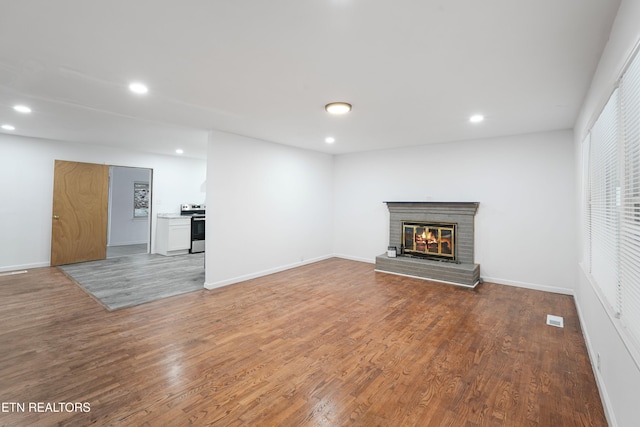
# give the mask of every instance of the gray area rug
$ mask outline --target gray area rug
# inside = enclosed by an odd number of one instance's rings
[[[102,303],[109,311],[137,305],[163,298],[203,289],[205,280],[204,253],[168,257],[155,254],[141,254],[97,261],[66,265],[58,267]]]

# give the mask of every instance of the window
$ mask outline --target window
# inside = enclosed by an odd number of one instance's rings
[[[591,272],[591,247],[590,243],[591,229],[591,224],[590,177],[589,168],[590,162],[589,158],[590,154],[590,134],[587,134],[582,143],[582,162],[581,175],[583,180],[582,185],[582,195],[581,199],[582,217],[582,241],[583,245],[582,250],[582,261],[586,271]]]
[[[640,355],[640,54],[631,63],[619,81],[619,87],[615,90],[583,143],[583,193],[584,197],[583,214],[585,243],[584,250],[584,265],[591,275],[593,281],[614,315],[620,319],[625,338],[632,343],[636,355]]]
[[[621,95],[620,104],[622,131],[622,147],[623,177],[621,204],[620,227],[620,277],[621,299],[621,320],[634,339],[636,348],[640,348],[640,55],[636,57],[623,76],[620,87]]]
[[[591,130],[590,175],[590,228],[591,232],[590,241],[591,274],[603,293],[607,301],[616,314],[620,312],[618,271],[619,225],[618,199],[619,189],[619,151],[618,136],[619,132],[618,107],[618,90],[615,90],[611,97]]]

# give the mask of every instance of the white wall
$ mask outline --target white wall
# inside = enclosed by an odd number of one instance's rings
[[[179,212],[179,205],[184,202],[204,202],[204,194],[200,188],[206,177],[206,162],[203,160],[157,155],[88,144],[71,143],[1,134],[0,142],[0,271],[8,271],[49,265],[50,256],[53,176],[54,159],[153,169],[154,195],[151,208],[154,213],[167,212]],[[152,223],[152,230],[155,230],[155,216]]]
[[[607,414],[611,425],[623,427],[637,426],[640,415],[640,357],[632,358],[632,351],[625,344],[622,325],[605,306],[592,285],[588,275],[581,265],[575,264],[579,275],[575,298],[581,318],[581,323],[592,362],[600,355],[601,370],[594,369]],[[621,5],[608,42],[575,126],[575,152],[576,166],[581,164],[581,142],[608,98],[632,53],[640,40],[640,0],[623,0]],[[581,224],[582,217],[578,209],[574,215],[576,228]],[[580,175],[576,174],[577,188],[582,188]],[[579,247],[583,247],[578,229]]]
[[[206,288],[212,288],[233,283],[328,257],[331,253],[332,215],[332,156],[219,132],[211,132],[208,152],[206,270]]]
[[[339,256],[373,262],[375,256],[385,252],[388,242],[388,211],[384,201],[446,201],[479,202],[479,209],[475,219],[476,235],[475,261],[481,265],[481,276],[487,281],[571,294],[576,279],[573,265],[576,259],[575,234],[573,223],[574,201],[571,196],[574,191],[573,138],[571,130],[424,146],[335,156],[335,211],[334,250]]]
[[[107,246],[115,246],[137,244],[145,244],[149,242],[150,226],[150,217],[134,217],[134,199],[133,195],[134,183],[139,182],[145,182],[151,186],[151,170],[139,168],[112,166],[110,170],[109,215]]]

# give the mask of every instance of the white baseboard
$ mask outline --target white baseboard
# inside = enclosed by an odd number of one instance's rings
[[[548,292],[569,295],[575,295],[574,289],[557,287],[517,281],[503,279],[483,276],[481,276],[481,281],[504,285],[517,287]]]
[[[299,262],[273,268],[233,278],[211,283],[205,283],[204,287],[207,289],[213,289],[268,275],[309,264],[335,257],[359,262],[363,262],[371,264],[375,264],[375,259],[364,258],[341,254],[330,254],[327,255]],[[482,281],[504,285],[524,288],[554,293],[570,295],[574,295],[574,290],[569,288],[564,288],[530,283],[483,276]]]
[[[282,266],[276,267],[245,275],[210,283],[205,281],[204,287],[210,290],[238,283],[283,271],[328,259],[333,257],[333,255],[326,255],[319,257],[310,259]]]
[[[0,267],[0,272],[8,272],[12,271],[25,270],[35,268],[49,267],[51,262],[47,261],[45,262],[33,263],[17,265]]]
[[[517,281],[483,276],[480,279],[487,282],[505,285],[549,292],[570,295],[574,295],[574,290],[569,288],[564,288]],[[333,254],[333,257],[341,258],[349,260],[368,263],[375,264],[375,258],[373,259],[364,258],[341,254]],[[415,278],[425,279],[417,276]],[[450,283],[453,284],[460,285],[456,283]],[[468,286],[467,284],[462,286]]]
[[[585,342],[594,375],[600,396],[602,400],[605,413],[608,423],[611,427],[615,427],[618,425],[616,421],[614,413],[609,409],[613,407],[604,382],[599,372],[594,364],[594,360],[596,360],[597,356],[594,352],[593,347],[586,324],[583,321],[583,316],[578,299],[574,295],[574,304],[576,308],[581,329]]]
[[[340,258],[354,261],[363,262],[371,264],[375,264],[375,259],[372,259],[357,257],[341,254],[333,254],[332,257]]]

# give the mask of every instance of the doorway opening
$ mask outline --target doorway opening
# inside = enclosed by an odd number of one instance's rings
[[[130,255],[150,253],[151,213],[152,169],[131,167],[110,166],[107,239],[107,259]]]

